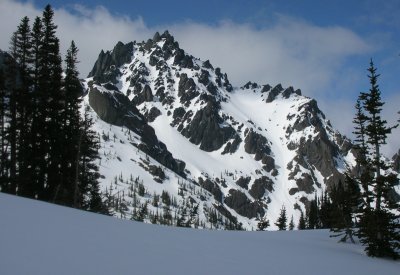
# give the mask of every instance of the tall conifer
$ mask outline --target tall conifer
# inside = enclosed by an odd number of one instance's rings
[[[366,205],[360,217],[358,234],[361,242],[366,246],[366,251],[369,256],[386,257],[398,258],[399,254],[398,250],[400,246],[400,226],[398,222],[399,216],[394,213],[398,208],[398,203],[391,199],[390,193],[398,182],[396,176],[389,171],[389,168],[382,158],[381,151],[381,146],[386,143],[387,136],[397,125],[393,127],[387,126],[387,122],[381,118],[381,113],[384,103],[381,98],[381,94],[378,83],[379,74],[376,73],[376,69],[371,59],[368,70],[370,83],[371,86],[369,92],[360,94],[363,101],[363,108],[367,117],[365,130],[366,140],[370,152],[367,156],[368,160],[365,163],[371,163],[373,168],[372,173],[367,169],[371,166],[364,164],[365,175],[372,186],[370,191],[368,187],[364,188],[364,197],[367,198]],[[362,181],[365,179],[361,178],[362,185],[367,185]],[[372,194],[370,202],[369,200],[370,194]],[[372,202],[376,205],[371,206]]]
[[[43,149],[43,142],[44,135],[43,131],[44,123],[44,113],[42,109],[44,100],[42,93],[39,88],[39,75],[41,60],[41,52],[43,36],[43,25],[40,17],[36,17],[33,24],[31,36],[32,38],[32,69],[31,73],[32,87],[31,107],[32,111],[31,126],[29,136],[29,140],[30,146],[27,155],[27,160],[30,164],[27,170],[27,174],[30,180],[33,190],[32,197],[39,197],[38,194],[42,194],[44,189],[43,182],[43,176],[45,157],[45,152]]]
[[[78,167],[78,161],[77,156],[82,137],[81,128],[81,122],[79,108],[82,100],[83,90],[79,78],[79,74],[76,66],[78,62],[77,57],[78,50],[73,40],[72,41],[65,58],[65,62],[66,66],[65,71],[65,76],[63,84],[63,94],[65,94],[65,103],[63,104],[62,129],[60,132],[63,140],[69,144],[62,147],[61,171],[63,185],[62,188],[62,194],[64,203],[72,206],[79,207],[78,200],[76,196],[77,188],[75,184],[75,180]]]
[[[84,118],[82,122],[78,155],[79,163],[77,183],[79,193],[77,197],[81,198],[81,208],[94,212],[108,214],[108,210],[103,200],[100,190],[99,179],[100,177],[98,164],[96,162],[100,159],[98,151],[100,147],[100,142],[99,135],[92,128],[94,123],[91,117],[90,118],[88,107],[85,109]]]
[[[31,125],[31,117],[32,113],[31,102],[31,97],[32,93],[31,88],[32,52],[32,47],[31,30],[28,17],[23,17],[15,33],[15,60],[18,65],[19,79],[19,85],[15,88],[16,98],[16,125],[15,125],[17,133],[17,158],[18,174],[16,178],[19,194],[25,196],[31,196],[31,186],[30,177],[27,172],[29,161],[28,159],[30,143],[29,136]]]
[[[60,134],[62,127],[63,104],[65,103],[61,87],[62,75],[61,59],[59,49],[59,41],[56,35],[56,31],[57,27],[54,23],[54,12],[50,5],[47,5],[43,11],[42,20],[42,42],[39,49],[38,90],[39,96],[38,105],[39,117],[38,119],[43,127],[39,127],[43,132],[40,139],[39,153],[43,158],[39,166],[41,171],[39,177],[42,181],[44,185],[43,193],[38,195],[43,199],[50,201],[57,202],[61,186],[63,185],[63,180],[61,176],[61,160],[62,156],[61,151],[62,145],[64,140]]]
[[[0,68],[0,188],[3,192],[6,190],[8,181],[7,167],[8,159],[7,152],[6,130],[5,124],[6,118],[7,103],[6,96],[6,83],[5,76],[4,72],[2,68]],[[6,55],[4,53],[4,58]]]

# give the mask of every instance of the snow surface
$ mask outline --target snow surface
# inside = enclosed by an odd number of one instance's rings
[[[279,232],[244,232],[197,230],[168,227],[116,219],[109,217],[0,193],[0,274],[30,274],[34,275],[59,274],[188,274],[350,274],[383,274],[388,275],[400,273],[400,261],[365,257],[362,246],[349,244],[337,243],[335,239],[330,238],[327,230]]]

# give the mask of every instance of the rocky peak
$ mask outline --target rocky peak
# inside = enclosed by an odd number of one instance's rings
[[[249,81],[250,82],[248,82],[244,85],[240,88],[242,89],[255,89],[259,88],[259,85],[257,83]]]
[[[267,93],[268,91],[268,95],[265,101],[269,103],[273,101],[280,95],[284,98],[287,99],[293,94],[301,96],[301,92],[300,88],[295,90],[292,86],[287,87],[289,88],[284,89],[281,84],[279,84],[272,88],[271,86],[267,84],[268,85],[263,85],[262,88],[261,93]],[[247,84],[242,87],[242,89],[254,89],[258,88],[258,84],[249,82]]]
[[[119,67],[126,63],[129,63],[131,60],[133,52],[133,42],[125,44],[119,41],[116,45],[112,51],[106,51],[108,52],[101,51],[95,64],[92,70],[87,77],[93,77],[93,80],[102,83],[108,82],[117,83],[117,78],[121,73]]]
[[[160,41],[161,41],[161,37],[159,33],[160,32],[156,32],[153,37],[153,41],[156,43]]]

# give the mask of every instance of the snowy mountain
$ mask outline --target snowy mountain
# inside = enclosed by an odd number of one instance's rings
[[[368,257],[363,253],[363,246],[339,243],[333,238],[329,238],[328,230],[310,230],[286,232],[225,232],[205,230],[190,230],[118,220],[105,216],[37,201],[0,193],[0,217],[1,223],[0,246],[0,273],[9,275],[30,274],[34,275],[59,274],[227,274],[362,274],[383,274],[390,275],[398,274],[400,262],[396,261]]]
[[[101,149],[100,172],[103,176],[102,187],[110,199],[116,216],[129,218],[146,204],[146,212],[152,214],[143,219],[148,222],[160,222],[157,215],[165,212],[193,227],[244,229],[250,230],[255,229],[260,218],[270,219],[272,229],[282,206],[286,207],[289,219],[292,215],[296,224],[301,212],[305,212],[311,200],[341,179],[344,172],[355,163],[351,142],[334,129],[314,99],[303,96],[300,90],[289,87],[262,85],[250,82],[241,87],[232,87],[227,76],[220,68],[214,68],[210,61],[202,61],[190,55],[179,47],[179,43],[166,31],[161,35],[157,33],[146,42],[117,43],[112,51],[102,51],[84,84],[87,91],[85,102],[96,122],[95,128],[101,136]]]

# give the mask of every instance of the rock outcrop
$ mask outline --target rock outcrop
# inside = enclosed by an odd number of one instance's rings
[[[159,141],[153,128],[147,124],[146,120],[143,116],[137,109],[133,103],[123,94],[119,92],[107,93],[100,91],[101,87],[91,86],[89,93],[89,104],[102,120],[113,125],[126,127],[137,134],[141,136],[142,143],[138,144],[138,148],[152,157],[168,168],[180,175],[184,176],[185,163],[180,160],[174,159],[172,155],[163,143]]]
[[[193,144],[200,145],[200,149],[209,152],[220,149],[222,145],[234,136],[235,132],[233,128],[228,125],[220,127],[223,121],[218,114],[218,107],[210,101],[209,101],[205,107],[197,112],[187,127],[184,128],[181,133],[190,140]]]
[[[108,52],[101,51],[97,60],[92,70],[87,77],[93,77],[94,80],[100,83],[110,82],[117,83],[117,77],[121,75],[119,68],[122,65],[130,62],[132,57],[133,51],[133,42],[126,44],[121,43],[123,42],[118,42],[112,51],[106,51]]]

